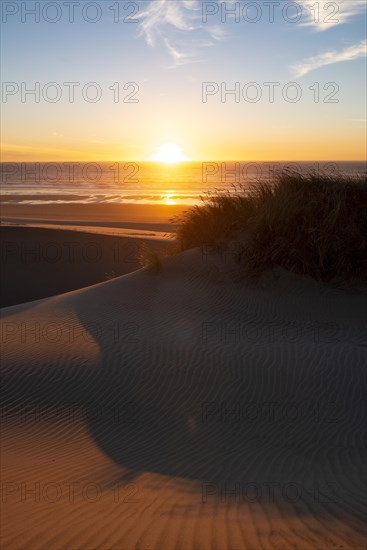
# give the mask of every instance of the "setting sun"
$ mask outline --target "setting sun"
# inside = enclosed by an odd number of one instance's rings
[[[156,154],[151,157],[151,160],[168,164],[173,164],[178,162],[182,162],[188,160],[184,155],[181,149],[177,145],[171,144],[164,144],[158,148]]]

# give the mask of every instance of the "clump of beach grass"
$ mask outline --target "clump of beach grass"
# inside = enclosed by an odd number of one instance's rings
[[[367,280],[367,180],[365,176],[351,177],[309,173],[303,175],[297,172],[288,171],[278,175],[272,180],[234,188],[232,192],[208,194],[202,198],[202,205],[191,208],[174,221],[178,224],[176,231],[176,251],[182,251],[194,247],[211,246],[220,249],[227,245],[235,246],[237,260],[249,274],[255,276],[270,268],[280,267],[298,274],[308,275],[318,280],[329,281]]]
[[[157,251],[152,248],[149,244],[143,243],[140,248],[139,253],[139,257],[140,265],[150,271],[158,273],[161,269],[161,260],[160,256]]]

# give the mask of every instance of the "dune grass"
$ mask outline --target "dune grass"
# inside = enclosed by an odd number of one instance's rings
[[[139,257],[140,265],[150,271],[159,273],[161,269],[161,257],[156,250],[155,250],[146,243],[143,243],[140,247],[139,253]]]
[[[287,172],[278,176],[272,181],[234,188],[233,192],[209,194],[202,198],[204,204],[192,208],[174,220],[178,225],[176,235],[177,250],[181,251],[198,246],[213,246],[222,249],[230,244],[231,248],[235,247],[236,257],[250,275],[258,275],[264,271],[278,266],[299,274],[308,275],[316,279],[326,281],[338,280],[342,281],[359,280],[367,281],[367,179],[361,176],[357,178],[323,175],[311,173],[304,175],[292,172]]]

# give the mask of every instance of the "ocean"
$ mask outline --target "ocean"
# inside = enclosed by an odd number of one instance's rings
[[[333,174],[353,175],[366,174],[366,163],[362,161],[344,162],[279,162],[273,161],[255,162],[245,161],[231,162],[227,161],[219,162],[189,162],[172,165],[147,162],[84,162],[0,163],[1,195],[1,204],[89,204],[102,203],[194,205],[200,203],[200,197],[209,192],[234,190],[234,186],[247,186],[257,182],[271,180],[275,173],[290,169],[305,173],[311,171]]]

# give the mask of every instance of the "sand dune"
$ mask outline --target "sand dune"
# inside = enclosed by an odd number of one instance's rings
[[[103,227],[66,228],[17,226],[1,226],[0,231],[1,258],[0,273],[2,284],[0,290],[0,308],[52,296],[101,282],[111,278],[135,271],[141,267],[141,254],[144,246],[162,255],[173,245],[169,239],[156,238],[146,235],[142,238],[132,238],[108,233],[109,228],[114,232],[123,231],[122,229]]]
[[[2,454],[3,504],[2,547],[8,549],[35,548],[187,550],[222,549],[365,549],[366,531],[363,520],[366,511],[365,408],[367,342],[366,293],[356,290],[339,290],[277,270],[255,281],[247,280],[229,259],[193,250],[164,261],[160,273],[143,270],[82,290],[2,310],[3,363],[2,368]]]

